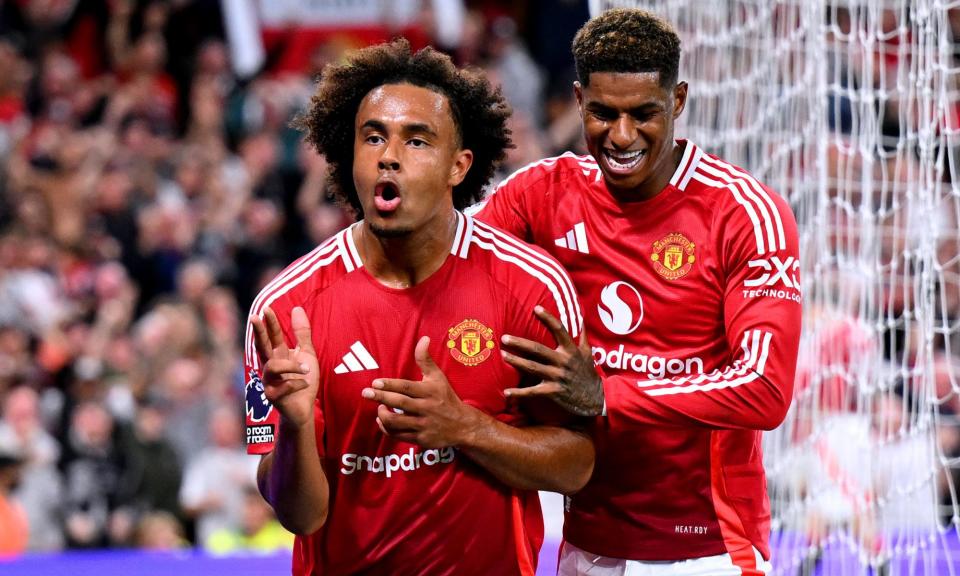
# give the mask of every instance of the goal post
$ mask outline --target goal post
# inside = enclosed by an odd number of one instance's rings
[[[677,134],[748,170],[787,199],[799,222],[804,307],[803,330],[793,404],[783,425],[763,438],[772,514],[773,564],[777,574],[960,574],[960,485],[960,91],[960,50],[953,37],[960,32],[960,2],[939,0],[590,0],[591,16],[613,7],[638,7],[657,13],[676,26],[682,40],[681,78],[690,84],[688,106],[678,123]]]

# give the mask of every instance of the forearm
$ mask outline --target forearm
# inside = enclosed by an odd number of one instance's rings
[[[258,469],[258,486],[263,496],[272,506],[280,523],[293,533],[304,535],[313,533],[323,525],[327,517],[329,498],[328,484],[318,456],[314,422],[298,427],[287,423],[281,418],[278,439],[273,451],[263,458]]]
[[[634,377],[614,376],[604,378],[603,384],[606,401],[606,417],[613,427],[636,425],[679,426],[698,426],[721,429],[754,429],[769,430],[779,425],[785,416],[792,396],[792,381],[780,382],[751,370],[731,366],[707,375],[646,381]]]
[[[594,447],[589,437],[584,433],[553,426],[539,426],[519,428],[503,423],[477,410],[476,422],[466,440],[457,446],[459,450],[507,485],[517,489],[544,490],[570,494],[577,492],[586,484],[592,473],[594,462]]]

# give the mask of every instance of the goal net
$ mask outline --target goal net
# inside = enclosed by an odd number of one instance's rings
[[[592,14],[617,6],[641,7],[662,15],[676,26],[684,42],[680,76],[690,83],[690,98],[677,131],[724,159],[747,168],[789,200],[800,226],[804,312],[804,326],[793,405],[783,426],[763,439],[772,511],[773,562],[776,574],[960,574],[960,511],[957,494],[960,477],[960,177],[960,101],[958,97],[960,1],[934,0],[600,0],[590,2]]]

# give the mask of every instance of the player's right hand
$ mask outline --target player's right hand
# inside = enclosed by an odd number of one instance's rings
[[[561,323],[541,306],[535,306],[535,315],[552,333],[558,344],[557,349],[551,349],[538,342],[508,335],[502,337],[502,343],[516,353],[501,350],[505,362],[526,373],[541,379],[541,383],[530,387],[508,389],[503,392],[507,396],[517,398],[540,396],[550,397],[560,406],[575,415],[591,417],[601,415],[605,403],[603,383],[594,366],[593,357],[585,332],[581,332],[580,343],[576,343]]]
[[[297,307],[291,311],[291,325],[295,340],[293,349],[289,348],[285,341],[282,329],[275,313],[267,306],[262,317],[251,316],[250,321],[253,328],[255,348],[263,368],[261,377],[266,398],[279,411],[282,418],[299,427],[312,422],[314,415],[314,408],[319,386],[319,368],[317,356],[313,345],[309,320],[303,308]]]

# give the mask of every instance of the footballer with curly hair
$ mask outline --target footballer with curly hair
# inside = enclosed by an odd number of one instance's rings
[[[258,476],[259,489],[286,527],[297,534],[293,574],[534,574],[543,532],[537,489],[573,494],[587,482],[593,467],[593,445],[576,421],[542,400],[508,402],[503,390],[533,383],[503,361],[499,348],[503,333],[519,334],[552,349],[558,343],[531,312],[535,306],[551,311],[570,334],[579,334],[583,318],[569,278],[553,257],[457,210],[477,199],[510,142],[505,125],[510,109],[482,74],[456,68],[447,57],[429,48],[413,53],[405,40],[398,40],[351,53],[344,63],[326,67],[309,109],[298,121],[308,140],[329,161],[335,193],[363,218],[288,267],[263,289],[252,305],[246,341],[248,451],[262,456]]]

